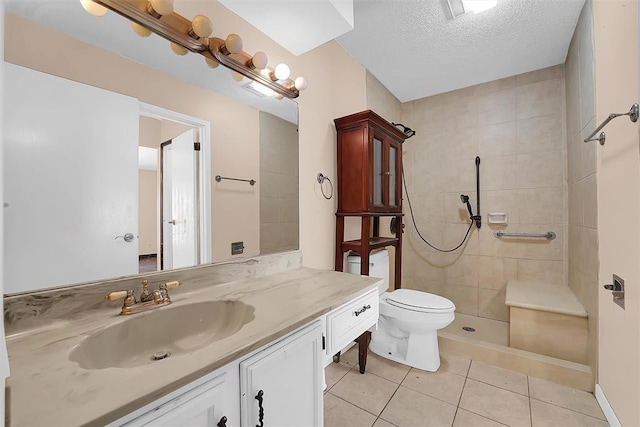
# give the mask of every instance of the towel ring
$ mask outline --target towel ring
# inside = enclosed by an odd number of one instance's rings
[[[318,173],[317,177],[317,181],[320,185],[320,188],[323,196],[328,200],[332,198],[333,194],[333,186],[332,182],[328,177],[321,173]],[[324,189],[324,185],[323,185],[325,181],[328,181],[330,185],[330,189],[331,189],[329,196],[326,195]]]

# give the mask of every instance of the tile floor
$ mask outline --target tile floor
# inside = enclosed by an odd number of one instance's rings
[[[356,347],[341,356],[341,363],[333,363],[325,369],[327,388],[324,395],[324,427],[444,426],[489,427],[493,426],[574,427],[609,426],[592,394],[489,365],[442,353],[440,369],[434,373],[423,371],[390,361],[369,352],[366,374],[362,375],[358,372]]]

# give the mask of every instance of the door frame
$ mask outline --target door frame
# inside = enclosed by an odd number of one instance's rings
[[[199,179],[196,183],[197,191],[199,195],[199,208],[196,210],[199,224],[199,241],[196,264],[212,263],[211,209],[211,164],[210,160],[211,146],[211,136],[210,122],[199,118],[170,110],[150,104],[139,101],[139,115],[159,120],[169,120],[183,124],[195,128],[199,134],[200,144],[200,150],[197,163],[199,170]]]

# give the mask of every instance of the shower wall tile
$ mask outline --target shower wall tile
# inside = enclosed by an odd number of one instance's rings
[[[493,190],[514,189],[517,179],[518,172],[517,158],[514,154],[509,156],[491,157],[485,157],[481,159],[481,189],[488,190]]]
[[[564,183],[564,161],[562,151],[549,152],[530,154],[519,154],[517,157],[517,188],[537,188],[562,187]]]
[[[550,79],[558,78],[563,77],[564,73],[562,64],[550,67],[543,69],[521,74],[515,76],[515,83],[518,85],[524,85]]]
[[[562,113],[562,92],[564,92],[563,82],[561,78],[555,78],[517,87],[517,118],[521,119]]]
[[[260,223],[271,223],[278,222],[280,217],[280,211],[278,199],[264,197],[260,197]]]
[[[412,209],[415,215],[423,220],[434,223],[438,223],[443,221],[444,199],[444,193],[440,192],[431,192],[420,194],[413,193],[417,196],[412,199]]]
[[[577,131],[574,133],[569,133],[567,142],[568,146],[567,148],[568,178],[568,184],[576,184],[582,177],[582,151],[585,144],[581,138],[581,131]]]
[[[442,223],[443,240],[442,245],[439,247],[445,249],[452,249],[461,243],[469,227],[467,224],[458,224]],[[479,246],[478,231],[472,228],[469,234],[469,236],[466,242],[462,247],[462,253],[469,255],[475,255],[479,254]]]
[[[584,198],[582,192],[583,187],[579,182],[569,186],[568,191],[569,224],[575,226],[583,226],[583,205],[582,205]]]
[[[479,289],[479,302],[478,315],[481,317],[497,320],[505,321],[509,321],[509,308],[505,303],[505,291],[499,291],[487,289]]]
[[[584,275],[588,279],[592,282],[597,283],[598,279],[598,250],[597,230],[586,228],[582,228],[582,244],[579,250],[579,256],[581,260],[580,264],[582,268],[580,270]]]
[[[507,280],[524,277],[563,283],[563,267],[568,257],[565,247],[569,209],[566,171],[571,162],[578,180],[582,178],[582,144],[572,149],[580,159],[565,155],[565,126],[562,116],[564,105],[564,66],[556,66],[403,104],[402,120],[419,132],[403,153],[411,175],[407,179],[419,229],[432,244],[445,249],[452,248],[462,240],[469,223],[467,210],[460,200],[460,194],[468,194],[475,213],[476,207],[475,156],[481,156],[481,197],[482,229],[473,229],[468,243],[455,253],[441,254],[422,243],[409,218],[404,221],[407,225],[404,242],[406,256],[403,275],[408,280],[405,285],[442,295],[454,301],[458,312],[508,321],[508,310],[504,302],[504,290]],[[539,232],[555,230],[559,237],[552,242],[527,239],[497,238],[492,233],[497,230]],[[488,225],[487,212],[507,212],[509,225]],[[574,140],[580,139],[579,126],[575,126]],[[408,208],[405,194],[405,214]]]
[[[557,236],[554,240],[538,239],[524,239],[520,247],[522,249],[516,251],[518,258],[538,260],[563,260],[563,249],[564,243],[563,228],[563,224],[538,224],[534,225],[526,224],[520,224],[519,231],[525,233],[543,233],[548,231],[552,231],[556,232]]]
[[[520,223],[537,224],[563,224],[564,220],[564,207],[563,188],[557,187],[555,188],[541,188],[521,190],[518,191],[518,205],[522,207],[520,214]]]
[[[596,140],[589,143],[583,143],[584,139],[596,128],[596,122],[594,116],[591,121],[586,125],[582,132],[579,143],[582,143],[582,166],[580,178],[584,178],[593,174],[596,173],[597,168],[596,157],[596,150],[600,145]]]
[[[535,260],[521,259],[517,261],[517,280],[525,280],[540,281],[552,284],[563,285],[563,262],[561,261]]]
[[[279,221],[287,223],[298,223],[299,219],[299,204],[298,199],[291,199],[283,198],[279,200]]]
[[[516,76],[511,76],[505,78],[481,84],[472,87],[473,94],[478,95],[484,95],[489,93],[511,88],[515,86],[516,82]]]
[[[444,269],[444,283],[448,284],[458,285],[471,286],[478,287],[479,270],[479,257],[467,255],[458,256],[451,254],[452,260],[451,264]]]
[[[516,88],[510,88],[479,96],[477,101],[478,115],[478,124],[482,126],[513,121],[516,119]]]
[[[508,122],[479,127],[476,137],[479,145],[478,152],[481,157],[490,156],[503,156],[516,154],[517,150],[517,129],[515,120]]]
[[[479,256],[479,287],[485,289],[490,289],[500,291],[505,289],[508,280],[516,279],[518,274],[518,260],[511,258],[507,258],[484,256]]]
[[[520,212],[521,206],[518,199],[518,190],[512,189],[514,190],[488,190],[482,192],[482,207],[484,215],[483,220],[488,223],[488,213],[507,213],[508,217],[508,222],[511,224],[518,224],[520,221]]]
[[[466,205],[461,202],[461,194],[459,191],[454,193],[444,193],[444,211],[443,222],[463,224],[469,224],[469,214]],[[475,203],[476,201],[476,191],[464,193],[469,196],[469,200],[474,210],[476,209]]]
[[[476,316],[478,315],[479,308],[478,303],[478,288],[469,286],[459,286],[447,284],[443,287],[445,297],[451,300],[456,305],[456,312]]]
[[[545,116],[530,118],[517,121],[517,141],[519,153],[535,153],[549,151],[561,151],[564,145],[563,134],[563,122],[561,114],[554,114]]]
[[[592,174],[581,181],[581,192],[583,200],[583,222],[584,226],[593,229],[597,228],[597,188],[596,175]]]

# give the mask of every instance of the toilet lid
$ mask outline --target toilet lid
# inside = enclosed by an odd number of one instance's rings
[[[420,291],[408,289],[399,289],[387,294],[387,300],[391,305],[415,311],[430,312],[447,312],[455,310],[455,305],[449,300],[440,296]]]

